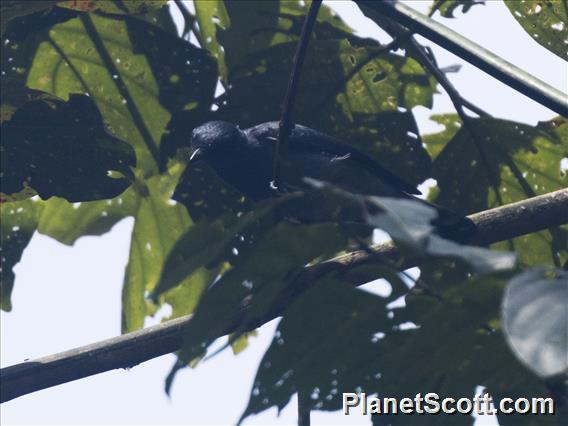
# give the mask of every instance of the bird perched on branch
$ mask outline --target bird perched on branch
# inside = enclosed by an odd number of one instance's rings
[[[397,198],[415,199],[419,202],[431,204],[414,196],[421,193],[417,188],[383,167],[361,152],[345,144],[330,136],[313,129],[299,125],[294,126],[289,137],[287,150],[281,158],[278,187],[274,185],[273,166],[279,128],[279,122],[268,122],[243,130],[231,123],[220,121],[212,121],[195,128],[192,132],[190,162],[203,161],[210,165],[221,178],[251,199],[256,201],[278,196],[284,193],[310,188],[304,178],[309,178],[333,184],[341,188],[355,193]],[[434,206],[438,210],[439,216],[437,225],[461,228],[472,225],[470,221],[440,207]]]

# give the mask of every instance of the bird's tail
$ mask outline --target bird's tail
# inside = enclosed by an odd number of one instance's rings
[[[446,208],[425,200],[413,197],[418,201],[436,209],[438,217],[431,222],[437,228],[437,234],[444,238],[458,242],[464,243],[470,240],[476,232],[477,228],[473,221],[467,217],[458,214]]]

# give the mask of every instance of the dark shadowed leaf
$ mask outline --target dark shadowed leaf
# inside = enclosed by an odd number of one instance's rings
[[[430,14],[433,11],[438,11],[440,15],[446,18],[455,18],[454,13],[460,8],[462,13],[467,13],[473,6],[483,4],[486,2],[483,0],[434,0],[430,8]]]
[[[57,0],[29,0],[25,1],[19,0],[3,0],[0,6],[0,34],[4,35],[4,33],[10,20],[38,12],[42,12],[51,9],[57,2]]]
[[[562,117],[535,127],[510,121],[486,118],[471,120],[471,127],[476,135],[473,141],[467,128],[459,125],[455,115],[436,117],[436,121],[444,124],[448,130],[424,139],[433,155],[439,152],[434,161],[434,177],[438,182],[439,192],[436,202],[461,214],[467,214],[510,203],[563,188],[568,184],[566,174],[561,171],[560,163],[568,154],[568,125]],[[514,239],[512,247],[508,242],[500,243],[495,247],[518,251],[521,263],[529,265],[544,263],[561,265],[568,257],[565,229],[559,228]],[[451,138],[446,144],[443,138]]]
[[[243,65],[249,57],[263,51],[269,47],[284,43],[295,41],[299,39],[305,15],[308,10],[308,5],[298,0],[284,1],[272,1],[252,0],[243,2],[219,2],[199,1],[196,10],[200,25],[204,21],[206,31],[201,33],[205,42],[205,46],[215,54],[219,44],[223,47],[224,55],[218,55],[220,68],[226,70],[221,74],[231,80],[233,72]],[[352,30],[327,5],[321,5],[313,31],[313,36],[317,39],[340,39],[347,38],[355,40],[361,40],[352,34]],[[209,20],[217,21],[218,25],[208,24]]]
[[[566,372],[568,368],[568,303],[568,272],[558,269],[539,267],[524,272],[512,278],[506,290],[503,302],[502,314],[507,340],[520,360],[539,376],[545,378]]]
[[[84,14],[37,35],[40,45],[28,77],[28,86],[65,98],[71,93],[87,93],[95,100],[104,118],[117,136],[127,141],[135,148],[140,168],[147,173],[155,172],[158,153],[158,143],[170,117],[170,110],[183,108],[208,109],[213,93],[216,77],[214,61],[202,50],[149,23],[130,18],[120,19]]]
[[[435,392],[442,397],[473,397],[477,385],[487,386],[495,399],[509,395],[547,397],[548,393],[542,384],[515,360],[498,330],[499,302],[504,285],[503,280],[495,277],[468,278],[464,270],[436,262],[425,268],[424,279],[406,297],[406,306],[394,308],[393,302],[406,292],[407,287],[392,277],[387,277],[392,290],[382,299],[343,284],[325,279],[302,295],[286,310],[271,345],[260,364],[244,417],[276,405],[280,410],[299,389],[311,396],[309,403],[313,409],[336,410],[341,408],[342,392],[365,392],[369,395],[376,393],[383,397],[399,398]],[[417,425],[472,424],[473,420],[470,416],[400,416],[380,416],[385,424]]]
[[[393,240],[400,248],[428,257],[447,257],[461,260],[467,264],[478,274],[485,274],[511,270],[515,265],[515,254],[508,252],[491,250],[479,247],[462,244],[443,238],[436,234],[435,220],[438,214],[433,207],[413,200],[398,199],[372,196],[365,197],[370,206],[381,209],[377,212],[368,214],[366,220],[368,225],[381,229],[389,234]],[[474,232],[473,224],[471,228],[466,224],[463,233]],[[462,232],[461,228],[456,230],[456,235]],[[337,195],[351,197],[345,193]]]
[[[391,325],[387,315],[386,304],[408,288],[399,282],[395,282],[389,298],[378,297],[328,278],[317,283],[286,309],[284,316],[278,327],[271,345],[265,354],[259,366],[248,405],[241,419],[275,406],[280,410],[286,406],[293,394],[300,390],[306,391],[312,400],[306,402],[313,408],[336,407],[341,397],[341,392],[348,390],[344,379],[351,385],[350,369],[357,368],[356,364],[366,357],[369,344],[375,337],[388,330]]]
[[[186,330],[180,358],[184,364],[204,354],[207,348],[216,338],[225,334],[230,328],[237,329],[238,335],[254,328],[265,322],[265,316],[274,309],[285,306],[287,297],[293,297],[289,283],[306,264],[321,256],[331,256],[344,246],[345,238],[335,224],[298,225],[280,223],[262,237],[251,251],[244,253],[237,266],[231,269],[211,285],[203,295],[191,321]],[[297,283],[296,291],[301,291],[312,283],[302,281]]]
[[[72,95],[67,102],[59,100],[39,100],[27,103],[16,111],[2,126],[3,161],[2,192],[8,194],[19,192],[26,187],[30,187],[44,199],[57,196],[73,201],[85,201],[115,197],[127,188],[133,178],[131,169],[136,165],[136,159],[131,146],[115,137],[106,129],[96,105],[88,96]],[[109,175],[118,172],[116,176]]]
[[[534,40],[563,59],[568,61],[568,51],[566,41],[568,38],[568,7],[565,1],[545,0],[527,0],[523,1],[513,0],[505,0],[505,3],[517,21]]]

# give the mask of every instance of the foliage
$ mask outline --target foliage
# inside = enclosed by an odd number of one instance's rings
[[[209,120],[226,120],[246,127],[279,118],[307,5],[302,1],[196,1],[194,15],[184,8],[187,32],[192,32],[198,44],[177,35],[165,1],[2,2],[2,26],[2,252],[1,309],[10,310],[15,278],[13,270],[35,231],[72,246],[82,235],[102,235],[127,216],[135,219],[123,290],[123,332],[136,330],[163,305],[170,304],[173,317],[194,313],[176,367],[168,378],[168,388],[178,368],[201,361],[213,341],[226,334],[236,354],[246,346],[246,337],[268,320],[282,316],[273,341],[260,365],[243,418],[273,406],[282,409],[296,391],[308,395],[311,409],[338,410],[341,392],[362,391],[397,397],[435,391],[448,397],[472,396],[480,384],[497,399],[511,395],[548,396],[547,384],[530,369],[543,373],[534,350],[542,340],[554,341],[564,316],[554,316],[554,321],[535,321],[520,314],[559,305],[568,254],[566,227],[551,229],[482,248],[444,239],[432,224],[438,213],[426,204],[350,193],[321,182],[312,182],[313,189],[254,204],[204,165],[186,164],[192,129]],[[414,107],[431,108],[438,83],[425,65],[403,50],[392,52],[374,40],[361,38],[325,4],[320,10],[307,53],[294,115],[298,122],[338,137],[414,185],[433,177],[437,183],[428,196],[437,204],[464,215],[567,187],[561,161],[568,156],[568,122],[561,116],[534,126],[486,116],[462,121],[455,113],[431,117],[445,128],[437,134],[421,135],[414,117]],[[544,46],[565,59],[565,7],[555,2],[507,2],[518,21]],[[374,228],[387,231],[400,253],[396,258],[384,258],[368,250]],[[390,424],[472,423],[472,417],[427,419],[412,417],[386,419]],[[358,250],[368,251],[369,263],[353,270],[331,258]],[[381,279],[387,291],[379,296],[356,288],[358,275]],[[448,18],[460,5],[465,13],[476,1],[435,1],[433,7]],[[410,283],[402,268],[419,258],[421,276]],[[529,417],[499,419],[505,424],[535,421]],[[563,356],[557,344],[553,358]]]
[[[561,374],[568,369],[568,343],[565,325],[568,321],[568,308],[565,303],[568,298],[568,275],[566,271],[540,267],[527,271],[513,278],[508,286],[503,303],[503,319],[509,342],[519,355],[521,360],[541,377],[548,377]]]
[[[522,1],[510,0],[506,0],[505,3],[515,18],[532,38],[537,42],[564,60],[568,60],[568,53],[566,47],[566,41],[568,38],[568,5],[564,1],[547,0],[543,1],[539,0],[528,0]]]
[[[446,18],[455,18],[454,14],[457,9],[461,8],[462,13],[466,13],[475,5],[484,4],[484,0],[433,0],[430,12],[430,16],[436,11],[440,12],[440,15]]]

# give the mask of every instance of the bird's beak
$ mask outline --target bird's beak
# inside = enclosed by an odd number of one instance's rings
[[[189,160],[190,164],[192,162],[198,161],[202,156],[202,150],[201,152],[200,148],[196,148],[191,151],[191,152]]]

